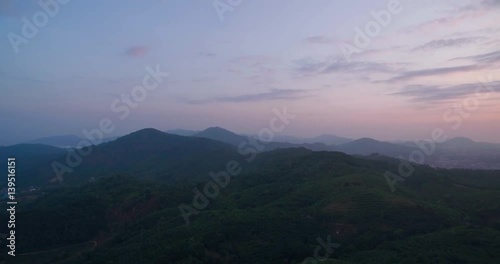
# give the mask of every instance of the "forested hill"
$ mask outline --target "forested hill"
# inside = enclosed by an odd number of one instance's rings
[[[436,170],[426,166],[417,166],[414,174],[396,186],[395,193],[391,191],[383,175],[386,170],[396,170],[399,161],[385,158],[358,158],[335,152],[313,152],[306,149],[284,149],[260,154],[246,166],[241,165],[241,173],[231,177],[225,186],[219,185],[217,194],[212,190],[206,191],[206,186],[214,181],[207,177],[194,184],[164,185],[155,180],[146,180],[132,175],[106,177],[78,188],[64,188],[32,193],[21,202],[18,213],[18,263],[300,263],[313,255],[320,242],[329,240],[337,246],[328,255],[330,263],[495,263],[500,257],[500,191],[497,172]],[[192,207],[193,212],[183,215],[180,205]],[[194,197],[199,202],[193,205]]]

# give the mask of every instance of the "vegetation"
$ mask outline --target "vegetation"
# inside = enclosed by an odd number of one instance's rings
[[[219,196],[209,199],[209,206],[190,216],[191,223],[187,226],[178,208],[181,203],[190,205],[193,199],[193,186],[201,190],[209,178],[196,176],[201,167],[193,167],[193,180],[173,183],[166,177],[142,177],[149,174],[135,174],[128,170],[128,175],[101,177],[95,182],[76,187],[48,189],[36,194],[38,198],[24,201],[18,209],[18,253],[41,252],[36,263],[300,263],[313,255],[319,238],[325,239],[329,236],[340,245],[329,257],[329,263],[497,263],[500,258],[500,190],[496,171],[438,170],[425,166],[417,166],[415,174],[396,187],[396,192],[392,193],[383,176],[385,169],[397,168],[398,161],[385,158],[358,158],[335,152],[314,152],[300,148],[278,150],[259,154],[252,163],[242,163],[243,173],[232,178],[226,188],[221,188]],[[217,155],[231,150],[213,149],[212,159],[218,158],[220,166],[212,166],[211,170],[218,171],[232,154]],[[26,264],[33,259],[34,255],[22,256]],[[154,160],[144,160],[138,164],[153,164]],[[189,175],[187,166],[182,169]]]

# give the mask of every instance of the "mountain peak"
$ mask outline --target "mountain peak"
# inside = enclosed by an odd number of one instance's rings
[[[161,135],[165,134],[165,133],[161,131],[154,128],[146,128],[139,130],[128,135],[134,135],[151,134],[158,134],[156,135],[163,134]]]
[[[392,157],[396,157],[400,155],[406,156],[410,153],[412,149],[408,147],[400,145],[387,142],[380,141],[370,138],[361,138],[354,141],[344,144],[338,146],[336,150],[349,154],[366,155],[370,155],[376,153]]]
[[[181,137],[179,136],[173,135],[165,133],[159,130],[152,128],[146,128],[131,133],[122,137],[119,138],[115,141],[122,142],[123,142],[131,140],[134,142],[139,141],[148,141],[161,140],[165,138],[176,137]]]
[[[202,131],[202,132],[209,131],[218,131],[229,132],[234,133],[224,128],[217,126],[213,126],[215,127],[210,127]]]
[[[467,148],[476,146],[477,142],[476,142],[469,138],[463,137],[454,137],[456,138],[449,139],[449,140],[445,142],[445,145],[449,147],[460,148]]]
[[[69,134],[67,135],[59,135],[41,138],[33,140],[24,143],[33,144],[40,144],[54,146],[61,147],[65,147],[67,146],[74,147],[83,139],[75,135],[71,135]]]
[[[233,145],[237,145],[244,141],[246,137],[237,134],[233,132],[223,128],[216,126],[214,127],[210,127],[194,135],[195,137],[199,137],[206,138],[223,142]]]
[[[218,126],[214,126],[216,127],[210,127],[196,134],[195,135],[195,136],[206,135],[223,135],[230,136],[228,135],[235,136],[241,136],[231,131]]]

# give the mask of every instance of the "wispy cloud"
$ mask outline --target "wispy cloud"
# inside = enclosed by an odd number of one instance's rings
[[[326,67],[328,62],[324,61],[320,61],[310,58],[301,58],[303,59],[296,60],[293,62],[295,65],[295,70],[301,74],[316,74]]]
[[[472,56],[462,57],[458,57],[451,60],[468,60],[473,61],[479,63],[495,63],[500,62],[500,51],[495,51],[493,52],[482,54]]]
[[[311,92],[311,90],[307,90],[281,89],[272,89],[268,92],[260,93],[226,97],[218,97],[200,100],[184,100],[185,103],[192,104],[197,104],[220,103],[234,103],[251,102],[255,102],[273,100],[295,100],[314,96]]]
[[[337,57],[332,57],[321,61],[310,58],[305,58],[298,60],[294,61],[295,67],[295,71],[302,75],[312,75],[336,73],[356,73],[360,72],[369,73],[381,72],[384,73],[393,73],[398,72],[402,69],[397,69],[402,65],[395,63],[365,62],[347,62],[345,59]]]
[[[405,81],[421,77],[429,77],[433,76],[450,74],[464,72],[468,72],[478,70],[483,68],[486,66],[474,65],[467,65],[463,66],[451,67],[437,68],[425,69],[421,70],[409,71],[402,73],[395,77],[388,80],[382,81],[375,81],[376,83],[378,82],[395,83],[393,82]]]
[[[477,44],[479,40],[483,40],[486,38],[478,37],[467,37],[463,38],[458,38],[444,39],[434,40],[424,44],[416,47],[411,50],[414,51],[429,51],[442,48],[456,47],[460,47],[471,44]]]
[[[451,86],[415,85],[406,86],[398,92],[391,94],[397,96],[408,97],[410,101],[417,102],[436,102],[448,100],[452,100],[462,98],[476,93],[477,89],[481,87],[481,83],[469,83],[467,84],[463,84]],[[488,85],[489,89],[493,90],[498,94],[500,91],[500,82],[494,82],[489,84]],[[483,92],[488,92],[488,90],[483,90]]]
[[[338,61],[329,65],[320,72],[325,74],[337,72],[375,72],[392,73],[396,70],[390,66],[391,64],[384,63],[368,62],[353,62],[349,63],[345,61]]]
[[[481,3],[482,7],[487,8],[500,8],[500,0],[483,0]]]
[[[135,57],[144,57],[150,50],[148,47],[144,46],[133,46],[131,47],[130,47],[124,52],[126,56]]]
[[[391,46],[383,48],[373,49],[369,49],[365,50],[360,53],[359,52],[359,57],[364,56],[374,56],[372,55],[386,56],[391,55],[397,52],[407,52],[409,48],[408,46],[399,45],[397,46]]]
[[[471,3],[464,6],[461,6],[455,9],[447,16],[430,20],[427,21],[414,26],[411,26],[403,30],[403,33],[416,33],[429,32],[441,29],[447,29],[456,28],[461,25],[470,20],[479,18],[490,12],[496,12],[499,7],[500,9],[500,0],[472,0]]]
[[[335,38],[331,38],[327,36],[321,35],[315,35],[317,36],[312,36],[305,39],[303,40],[307,43],[314,44],[334,44],[339,42],[339,40]]]
[[[494,8],[499,8],[500,6],[500,1],[498,0],[485,0],[479,1],[475,0],[477,1],[472,1],[472,3],[468,5],[464,6],[459,9],[459,11],[469,11],[482,10]]]
[[[250,81],[252,85],[260,86],[263,85],[266,87],[274,86],[274,87],[278,86],[276,77],[277,71],[276,69],[279,64],[279,60],[273,57],[267,56],[242,56],[234,58],[228,61],[228,68],[227,70],[233,74],[239,75],[246,80]]]
[[[456,28],[469,20],[478,18],[482,16],[491,11],[492,7],[496,7],[498,3],[498,0],[485,0],[478,3],[472,3],[472,4],[460,7],[447,16],[426,21],[414,26],[403,29],[403,33],[413,34],[414,33],[423,33],[430,32],[442,29],[450,30],[452,28]]]

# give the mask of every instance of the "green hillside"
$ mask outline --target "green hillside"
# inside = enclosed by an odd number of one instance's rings
[[[25,201],[18,210],[19,226],[19,253],[42,252],[38,263],[299,263],[313,256],[319,239],[326,241],[328,237],[339,246],[329,255],[330,263],[496,263],[500,258],[498,248],[500,242],[500,192],[495,177],[488,177],[498,172],[462,171],[458,177],[453,177],[454,171],[436,170],[429,167],[417,167],[416,173],[391,192],[382,174],[387,169],[397,168],[398,161],[390,159],[362,159],[335,152],[314,152],[304,149],[286,149],[261,154],[252,162],[244,166],[241,174],[231,178],[229,184],[214,198],[207,197],[209,205],[188,217],[191,224],[187,225],[179,209],[180,204],[193,206],[193,186],[202,191],[209,179],[200,179],[197,184],[166,185],[132,176],[112,176],[75,188],[55,189],[37,198]],[[478,177],[483,180],[470,184],[463,177]],[[30,264],[36,254],[19,257]]]

